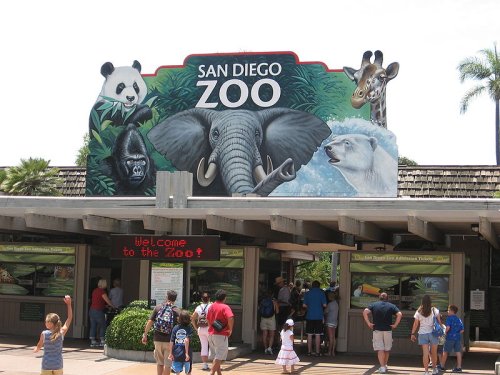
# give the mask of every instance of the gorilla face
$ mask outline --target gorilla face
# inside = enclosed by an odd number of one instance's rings
[[[147,87],[140,73],[141,69],[141,64],[135,60],[132,67],[127,66],[123,67],[114,67],[112,63],[108,62],[101,67],[101,74],[106,78],[101,91],[101,96],[103,96],[115,99],[123,103],[127,107],[132,107],[137,104],[141,103],[147,93]]]
[[[110,160],[112,176],[117,186],[118,193],[139,192],[142,187],[150,183],[154,169],[148,156],[145,144],[141,134],[133,124],[130,124],[117,136]]]

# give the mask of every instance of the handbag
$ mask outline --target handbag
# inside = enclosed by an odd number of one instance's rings
[[[225,324],[224,324],[219,320],[214,320],[212,324],[212,327],[216,330],[214,331],[220,332],[225,328]]]
[[[444,335],[444,332],[442,327],[437,319],[433,308],[433,326],[432,335],[439,338],[440,337]]]

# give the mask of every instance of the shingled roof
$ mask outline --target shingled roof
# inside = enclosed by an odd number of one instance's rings
[[[399,166],[398,177],[398,197],[427,198],[491,198],[496,191],[500,191],[500,166]],[[80,196],[85,196],[85,183],[86,169],[78,167],[58,167],[60,171],[59,175],[65,181],[61,188],[63,195],[71,197]]]

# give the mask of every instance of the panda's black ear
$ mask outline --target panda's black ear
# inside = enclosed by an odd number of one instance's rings
[[[136,60],[135,59],[132,65],[132,67],[136,69],[136,71],[137,69],[139,73],[141,72],[141,68],[142,68],[140,63]]]
[[[113,72],[115,68],[111,62],[107,62],[103,64],[101,68],[101,74],[106,78]]]

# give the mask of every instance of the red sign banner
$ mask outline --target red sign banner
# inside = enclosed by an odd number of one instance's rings
[[[111,235],[112,242],[111,255],[111,259],[130,259],[184,261],[188,260],[197,261],[220,260],[220,236],[192,236],[188,235],[182,236],[150,235]]]

